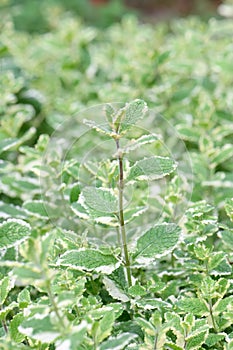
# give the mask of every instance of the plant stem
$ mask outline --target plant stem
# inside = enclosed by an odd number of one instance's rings
[[[217,333],[218,331],[217,327],[213,313],[213,308],[212,301],[213,300],[209,299],[209,305],[210,315],[214,331]]]
[[[2,326],[6,334],[8,333],[8,328],[5,320],[4,318],[1,322],[2,324]],[[0,305],[0,310],[2,310],[2,305]]]
[[[55,301],[55,297],[52,290],[50,281],[48,281],[47,284],[47,289],[50,301],[53,307],[55,313],[63,330],[65,330],[65,328],[66,328],[63,320],[59,312],[58,307]]]
[[[128,283],[128,287],[132,286],[132,282],[131,271],[129,255],[128,251],[126,234],[124,218],[123,199],[124,185],[124,181],[123,160],[123,156],[120,150],[119,140],[117,138],[116,143],[118,154],[119,174],[119,193],[118,197],[119,207],[119,213],[120,231],[122,243],[124,254],[124,260],[126,271]]]

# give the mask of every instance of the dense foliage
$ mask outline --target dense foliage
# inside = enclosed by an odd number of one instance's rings
[[[35,35],[15,31],[9,14],[0,25],[1,94],[0,107],[1,126],[0,137],[1,162],[0,167],[1,200],[0,253],[0,322],[1,349],[75,350],[158,349],[190,350],[199,349],[233,349],[233,285],[232,281],[233,221],[233,107],[232,76],[233,62],[232,37],[233,21],[212,19],[206,24],[195,18],[173,21],[169,26],[162,24],[155,26],[138,23],[134,17],[124,17],[121,23],[113,25],[104,31],[83,25],[80,19],[54,12],[49,32]]]

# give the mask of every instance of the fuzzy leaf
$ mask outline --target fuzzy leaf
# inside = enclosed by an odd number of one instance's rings
[[[110,189],[103,188],[87,187],[81,192],[84,198],[84,200],[85,204],[92,209],[93,209],[99,212],[106,213],[112,213],[117,212],[117,199],[114,195]]]
[[[173,224],[164,223],[156,225],[144,233],[137,241],[137,250],[133,258],[144,257],[153,258],[167,254],[175,247],[178,242],[181,230],[177,225]]]
[[[177,306],[182,310],[187,313],[192,313],[193,315],[200,316],[205,316],[209,314],[209,312],[208,308],[205,303],[197,298],[191,298],[185,297],[178,301]]]
[[[215,167],[220,164],[233,157],[233,148],[232,144],[225,144],[221,149],[217,149],[216,152],[216,153],[212,159],[211,160],[212,166],[216,166]]]
[[[208,334],[208,329],[206,326],[205,328],[203,327],[205,329],[201,330],[198,330],[193,333],[194,334],[189,335],[186,339],[186,349],[189,350],[196,350],[200,349],[201,345],[204,343],[206,338]]]
[[[125,348],[131,341],[137,337],[137,335],[136,334],[128,333],[122,333],[113,338],[114,337],[109,338],[108,340],[104,342],[100,345],[99,350],[121,350]]]
[[[125,132],[135,125],[138,121],[144,117],[148,110],[146,103],[142,100],[137,99],[127,104],[124,108],[125,113],[124,114],[120,124],[119,133]]]
[[[61,256],[57,262],[57,266],[65,266],[70,267],[74,269],[81,270],[91,271],[95,270],[100,271],[107,272],[111,273],[118,261],[113,255],[106,255],[101,252],[97,250],[89,249],[83,250],[72,250],[65,253]]]
[[[142,145],[149,144],[158,141],[162,140],[160,135],[152,134],[147,134],[149,135],[144,135],[135,140],[136,139],[132,139],[129,144],[126,145],[123,150],[124,153],[127,153],[141,147]]]
[[[162,178],[170,174],[176,169],[177,165],[173,160],[167,157],[153,156],[152,157],[146,158],[143,159],[136,162],[135,163],[130,169],[130,171],[128,177],[125,181],[140,180],[154,180]]]
[[[222,333],[214,334],[216,333],[210,333],[207,338],[206,337],[205,344],[209,347],[211,347],[218,343],[220,341],[224,339],[226,334]]]
[[[30,228],[29,224],[19,219],[8,219],[8,220],[0,224],[0,249],[3,249],[11,247],[19,244],[23,241],[27,239],[27,238],[30,234]]]
[[[226,245],[230,248],[233,249],[233,231],[227,230],[223,230],[225,231],[220,232],[220,235],[225,245]]]
[[[89,120],[84,119],[83,122],[86,125],[91,128],[96,130],[97,132],[101,133],[110,137],[116,137],[117,134],[113,131],[111,129],[108,124],[97,124],[95,121]]]

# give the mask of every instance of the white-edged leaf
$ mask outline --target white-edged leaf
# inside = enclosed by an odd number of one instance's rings
[[[143,257],[149,258],[153,258],[161,256],[169,253],[173,249],[174,249],[178,242],[181,231],[181,229],[175,224],[164,223],[156,225],[147,231],[138,238],[136,248],[136,252],[133,257],[137,259]]]
[[[117,134],[112,130],[111,129],[108,124],[98,124],[94,121],[85,119],[84,118],[83,123],[86,125],[91,128],[96,130],[98,132],[106,135],[111,137],[115,137]]]
[[[24,209],[18,206],[12,205],[14,204],[5,203],[1,201],[0,202],[0,217],[5,219],[10,217],[13,218],[26,219],[27,217],[27,215]]]
[[[165,157],[155,156],[151,156],[153,157],[145,158],[136,162],[135,163],[130,169],[130,171],[126,181],[139,180],[154,180],[162,178],[172,173],[177,167],[177,163],[173,160],[171,158]]]
[[[54,323],[55,323],[52,319],[52,315],[47,315],[39,314],[39,313],[34,315],[34,316],[24,320],[20,326],[18,328],[19,332],[27,336],[32,339],[40,341],[42,343],[49,343],[54,341],[60,334],[59,330],[56,327]]]
[[[8,219],[8,220],[0,224],[0,249],[3,249],[11,247],[19,244],[23,241],[27,239],[27,238],[30,234],[31,230],[30,225],[24,221],[19,219]]]
[[[111,296],[112,297],[117,300],[119,300],[123,302],[126,302],[130,300],[128,296],[125,293],[120,287],[120,286],[116,284],[116,282],[109,278],[105,276],[104,275],[103,282],[107,290]]]
[[[7,297],[9,292],[14,286],[14,280],[10,279],[9,276],[5,276],[0,282],[0,305],[2,305],[5,301]]]
[[[182,310],[187,313],[192,313],[193,315],[200,316],[206,316],[209,314],[209,310],[206,304],[202,301],[197,298],[192,298],[185,297],[183,298],[177,302],[177,306]]]
[[[85,205],[89,207],[90,208],[102,213],[112,213],[117,212],[118,208],[118,202],[116,197],[111,189],[103,188],[89,187],[87,187],[83,189],[81,196],[83,196]]]
[[[132,333],[124,333],[120,334],[115,337],[111,337],[100,345],[99,350],[121,350],[125,348],[131,341],[137,337],[137,335]]]
[[[97,250],[89,249],[81,249],[79,250],[72,250],[65,253],[59,258],[57,262],[57,266],[64,266],[69,267],[73,269],[91,271],[95,270],[109,274],[117,267],[119,266],[119,262],[114,256],[110,254],[106,255],[101,252]]]
[[[44,202],[41,200],[32,200],[34,201],[28,200],[23,204],[23,208],[27,211],[27,213],[39,218],[48,219],[48,214],[45,207]]]
[[[121,120],[119,130],[119,134],[128,130],[133,126],[141,119],[144,117],[148,110],[148,108],[146,104],[143,100],[137,99],[127,104],[126,105],[123,109],[124,109],[124,114]]]
[[[149,144],[157,141],[161,141],[161,137],[160,135],[152,134],[147,134],[149,135],[144,135],[140,137],[137,139],[133,139],[123,148],[123,152],[125,153],[129,153],[129,152],[141,147],[143,145]]]
[[[9,330],[10,335],[12,340],[17,343],[22,343],[25,338],[25,335],[19,332],[18,328],[21,324],[25,318],[23,314],[21,313],[17,313],[13,318],[10,323]]]

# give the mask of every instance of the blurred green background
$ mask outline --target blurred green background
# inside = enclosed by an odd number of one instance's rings
[[[210,16],[217,15],[217,8],[221,2],[220,0],[155,0],[40,0],[1,0],[0,5],[0,10],[2,14],[10,14],[13,18],[16,30],[21,30],[25,31],[42,33],[51,30],[53,26],[53,19],[60,13],[68,11],[72,14],[83,18],[86,23],[94,25],[98,27],[107,27],[116,21],[120,21],[123,16],[128,13],[133,13],[140,17],[143,21],[155,21],[167,20],[174,17],[181,16],[186,16],[190,14],[197,14],[207,20]]]

